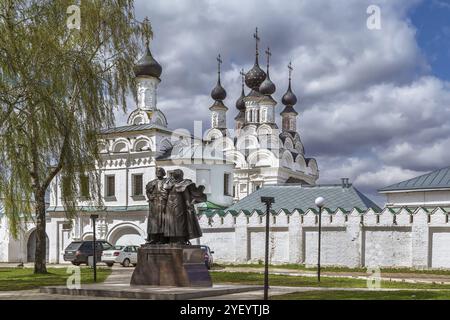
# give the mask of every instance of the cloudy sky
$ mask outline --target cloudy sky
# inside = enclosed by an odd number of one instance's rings
[[[384,198],[377,195],[377,189],[450,164],[450,18],[450,1],[446,0],[345,0],[341,1],[323,0],[226,0],[136,0],[136,11],[139,19],[149,16],[155,34],[151,47],[153,54],[163,67],[162,81],[158,93],[158,106],[167,115],[170,128],[192,128],[194,120],[203,120],[205,129],[209,124],[210,91],[216,83],[216,57],[219,52],[224,60],[222,82],[229,95],[224,103],[229,107],[228,122],[231,128],[236,114],[235,102],[240,93],[240,68],[248,70],[254,62],[254,28],[259,27],[262,50],[270,46],[272,52],[271,77],[277,87],[276,100],[280,101],[288,82],[287,64],[291,61],[294,67],[293,88],[299,99],[296,109],[299,113],[298,129],[306,150],[306,156],[316,158],[320,169],[320,183],[339,183],[341,177],[348,177],[358,188],[380,204],[384,204]],[[367,7],[376,4],[381,10],[381,30],[367,29]],[[118,124],[123,124],[126,117],[119,113]]]

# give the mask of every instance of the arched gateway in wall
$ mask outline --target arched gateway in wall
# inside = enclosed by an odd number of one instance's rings
[[[36,229],[34,229],[30,234],[28,238],[27,245],[27,262],[33,262],[35,261],[36,243]],[[47,235],[46,236],[46,260],[48,263],[49,259],[49,239]]]
[[[135,225],[124,223],[126,224],[121,224],[114,227],[109,233],[107,237],[108,242],[114,245],[140,245],[145,243],[145,237],[143,231]]]

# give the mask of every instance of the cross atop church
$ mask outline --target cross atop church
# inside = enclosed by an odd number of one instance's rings
[[[244,87],[245,77],[245,73],[243,67],[240,72],[241,77],[242,81],[242,87]]]
[[[146,46],[149,47],[150,39],[152,39],[153,34],[151,25],[149,20],[148,17],[145,17],[142,24],[142,33],[146,43]]]
[[[289,80],[291,80],[292,71],[293,69],[292,64],[290,61],[288,65],[289,73]]]
[[[267,70],[269,67],[270,59],[272,54],[270,50],[270,48],[269,46],[265,52],[267,57]]]
[[[256,56],[260,55],[259,54],[258,49],[258,44],[260,40],[259,36],[258,35],[258,29],[256,26],[256,30],[253,36],[256,41]]]
[[[221,65],[223,62],[221,58],[221,57],[220,53],[216,59],[218,63],[218,73],[219,81],[220,81]]]

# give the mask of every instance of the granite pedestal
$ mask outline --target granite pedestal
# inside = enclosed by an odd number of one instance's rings
[[[200,246],[192,245],[176,245],[172,244],[162,245],[153,245],[147,244],[138,249],[137,265],[133,273],[131,281],[132,286],[144,285],[149,286],[197,287],[212,287],[212,282],[204,260],[204,254]]]

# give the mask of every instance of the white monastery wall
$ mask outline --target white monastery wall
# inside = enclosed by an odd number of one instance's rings
[[[404,208],[395,212],[388,208],[377,214],[372,209],[362,213],[355,209],[348,213],[338,210],[333,213],[324,212],[322,216],[322,230],[321,261],[322,265],[356,267],[403,267],[426,268],[450,268],[450,226],[448,212],[439,207],[432,211],[421,208],[411,211]],[[215,261],[225,263],[257,263],[264,260],[265,231],[265,216],[255,211],[249,215],[241,212],[234,216],[230,212],[224,216],[216,215],[212,216],[201,215],[199,219],[205,235],[200,239],[200,243],[208,245],[215,253]],[[269,242],[271,263],[278,264],[287,263],[313,265],[317,264],[318,228],[318,215],[312,210],[302,213],[295,211],[291,213],[282,210],[276,215],[271,216],[270,221],[271,228]]]
[[[438,206],[434,211],[420,208],[413,211],[405,209],[395,211],[386,207],[381,213],[376,213],[372,210],[361,212],[355,209],[347,213],[338,210],[332,213],[322,212],[322,248],[321,259],[322,265],[356,267],[403,267],[426,268],[450,268],[450,231],[449,212]],[[200,215],[199,221],[204,233],[203,237],[191,242],[210,246],[214,253],[215,261],[219,263],[257,263],[264,260],[265,226],[265,216],[255,212],[248,215],[241,211],[235,215],[228,213],[224,216],[216,215],[212,216]],[[311,209],[304,213],[296,211],[292,212],[281,211],[270,217],[271,231],[269,241],[271,263],[276,264],[288,263],[317,264],[318,215]],[[81,213],[74,221],[71,229],[63,229],[68,220],[64,217],[64,212],[49,212],[47,227],[47,233],[49,240],[49,263],[64,263],[62,256],[64,250],[73,239],[91,239],[93,231],[88,212]],[[101,213],[97,223],[97,235],[99,239],[105,239],[114,244],[118,241],[127,241],[132,237],[142,244],[146,236],[147,211]],[[25,227],[17,240],[11,239],[7,231],[4,218],[0,226],[0,261],[16,262],[27,261],[27,242],[34,228],[31,224]]]

